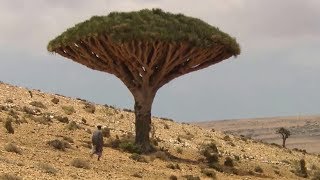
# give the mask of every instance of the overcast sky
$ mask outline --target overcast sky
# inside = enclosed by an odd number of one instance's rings
[[[94,71],[60,56],[48,53],[46,47],[48,42],[68,28],[95,15],[106,15],[112,11],[130,11],[148,8],[157,8],[176,13],[183,13],[203,20],[236,38],[241,46],[242,53],[236,58],[232,58],[203,70],[188,74],[172,81],[159,90],[153,105],[152,113],[156,116],[171,118],[180,122],[228,119],[296,115],[320,114],[320,0],[204,0],[200,1],[186,0],[99,0],[92,1],[84,0],[35,0],[30,1],[14,0],[0,0],[0,81],[33,89],[39,89],[45,92],[62,94],[67,96],[83,98],[97,103],[113,105],[123,108],[133,108],[133,98],[122,82],[110,74]]]

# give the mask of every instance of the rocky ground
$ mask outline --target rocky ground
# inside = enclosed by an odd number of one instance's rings
[[[295,151],[264,143],[244,137],[229,135],[209,129],[204,129],[198,126],[175,122],[168,119],[152,118],[152,137],[157,148],[157,152],[145,155],[135,154],[136,151],[130,140],[134,132],[134,114],[128,110],[124,110],[105,105],[94,104],[80,99],[75,99],[53,94],[48,94],[35,90],[30,90],[6,84],[0,82],[0,179],[139,179],[271,179],[302,179],[306,174],[308,179],[315,177],[319,178],[320,156],[299,151]],[[110,129],[110,137],[106,133],[105,144],[102,160],[98,162],[96,158],[89,158],[91,134],[97,124],[102,124]],[[307,163],[301,168],[299,163],[302,158]],[[10,121],[13,128],[10,130]]]

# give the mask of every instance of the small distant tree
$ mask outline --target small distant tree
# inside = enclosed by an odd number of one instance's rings
[[[276,131],[277,134],[281,134],[283,142],[282,146],[285,147],[285,144],[286,140],[291,134],[289,130],[282,127]]]

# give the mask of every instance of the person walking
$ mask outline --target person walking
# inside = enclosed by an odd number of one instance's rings
[[[90,156],[92,157],[94,154],[98,155],[98,161],[99,161],[102,155],[103,147],[103,139],[102,128],[101,130],[102,126],[100,125],[98,125],[97,128],[97,130],[93,132],[92,139],[92,151]]]

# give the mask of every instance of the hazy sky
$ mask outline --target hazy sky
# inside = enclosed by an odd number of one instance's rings
[[[172,81],[159,90],[153,105],[153,116],[167,117],[180,121],[212,120],[225,119],[310,114],[320,114],[320,0],[203,0],[199,1],[191,0],[97,0],[93,1],[83,0],[34,0],[30,1],[14,0],[0,0],[0,81],[33,89],[39,89],[46,92],[62,94],[67,96],[83,98],[97,103],[113,105],[124,108],[133,108],[133,98],[123,83],[112,75],[92,70],[64,58],[47,52],[46,47],[48,42],[68,28],[89,18],[93,15],[106,15],[112,11],[129,11],[147,8],[157,8],[176,13],[183,13],[203,20],[236,38],[241,46],[242,52],[237,58],[232,58],[203,70],[186,75]]]

